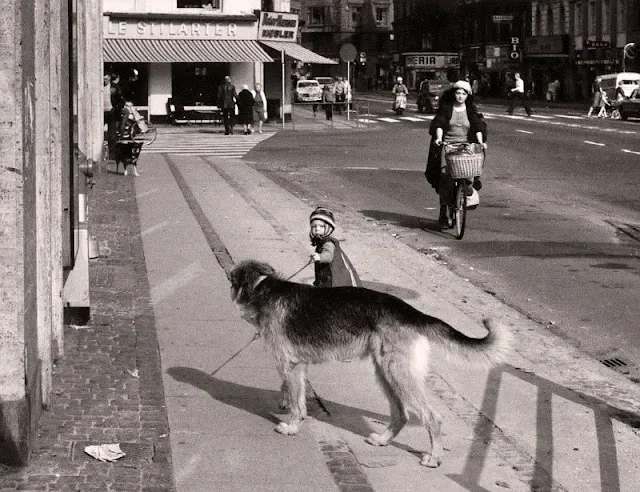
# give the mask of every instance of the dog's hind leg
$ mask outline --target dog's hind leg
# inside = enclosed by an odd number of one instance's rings
[[[288,386],[289,402],[291,405],[291,419],[289,423],[282,422],[274,429],[279,433],[287,435],[293,435],[297,434],[303,419],[307,417],[306,400],[306,373],[307,365],[303,363],[297,363],[294,367],[284,371],[284,384]]]
[[[381,433],[372,433],[364,440],[368,443],[375,446],[387,446],[391,440],[396,437],[409,420],[409,416],[394,387],[394,383],[390,379],[381,365],[374,358],[374,362],[377,378],[390,404],[390,425]]]

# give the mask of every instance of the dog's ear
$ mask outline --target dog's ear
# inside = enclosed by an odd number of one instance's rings
[[[238,294],[250,296],[253,292],[254,287],[258,281],[262,276],[277,276],[275,271],[269,264],[250,260],[238,263],[230,273],[230,278],[232,287],[238,297]]]

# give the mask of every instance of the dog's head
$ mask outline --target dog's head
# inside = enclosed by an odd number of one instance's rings
[[[252,260],[249,260],[238,263],[230,272],[231,289],[231,297],[234,302],[240,306],[244,306],[250,302],[255,288],[264,277],[277,276],[276,271],[268,264]]]

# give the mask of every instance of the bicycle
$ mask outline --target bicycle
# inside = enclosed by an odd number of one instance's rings
[[[448,226],[455,229],[455,236],[459,241],[464,235],[466,224],[466,213],[468,209],[468,202],[467,190],[472,184],[474,177],[482,175],[485,154],[483,145],[466,143],[452,144],[443,143],[443,150],[449,174],[453,180],[453,201],[445,205]]]
[[[142,142],[143,146],[152,145],[150,144],[154,143],[157,137],[157,131],[154,125],[148,120],[143,117],[138,113],[135,117],[136,120],[133,126],[131,133],[132,139],[136,141]]]

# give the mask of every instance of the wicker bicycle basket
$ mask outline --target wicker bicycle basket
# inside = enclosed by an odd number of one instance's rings
[[[455,179],[459,179],[466,178],[471,179],[482,174],[484,158],[484,153],[479,153],[458,152],[454,153],[447,153],[445,156],[447,164],[450,170],[451,176]]]

